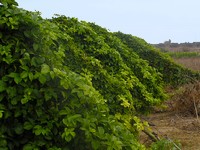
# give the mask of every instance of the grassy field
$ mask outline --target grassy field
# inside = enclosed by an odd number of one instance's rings
[[[196,71],[200,71],[200,54],[199,50],[197,53],[197,51],[193,51],[193,49],[188,49],[188,51],[186,52],[182,50],[183,51],[176,51],[166,50],[166,53],[173,58],[175,62],[185,67]]]
[[[155,44],[154,46],[160,49],[160,51],[167,53],[170,56],[174,59],[174,61],[183,66],[187,68],[189,68],[196,71],[200,71],[200,42],[186,43],[186,42],[184,43],[172,43],[169,45],[164,44],[166,43],[160,44]]]

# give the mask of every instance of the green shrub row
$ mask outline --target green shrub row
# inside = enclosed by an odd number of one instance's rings
[[[121,41],[125,44],[141,57],[143,59],[148,61],[149,65],[155,68],[162,74],[162,78],[165,83],[168,84],[175,86],[181,85],[187,83],[192,81],[190,80],[199,79],[200,79],[200,74],[183,67],[175,63],[169,55],[162,53],[157,49],[146,42],[144,40],[137,37],[131,36],[133,35],[126,34],[119,32],[115,33],[114,33],[117,37],[121,39]]]
[[[147,112],[156,104],[159,104],[165,96],[162,90],[162,83],[155,86],[156,82],[161,80],[159,75],[143,60],[133,53],[123,44],[115,45],[109,45],[105,38],[107,35],[116,44],[120,41],[107,31],[105,37],[99,36],[91,26],[85,22],[79,22],[77,19],[60,16],[49,20],[42,19],[38,13],[29,12],[18,8],[9,1],[1,1],[2,5],[0,8],[0,67],[0,144],[0,149],[22,149],[26,150],[33,149],[127,149],[145,149],[145,147],[138,142],[138,132],[144,129],[149,124],[141,122],[137,115],[138,113]],[[135,67],[131,66],[132,61]]]
[[[64,16],[57,16],[49,20],[41,18],[40,14],[36,12],[30,12],[16,7],[17,3],[13,0],[1,0],[0,13],[0,104],[0,149],[19,149],[28,150],[47,149],[51,150],[76,149],[141,149],[145,149],[145,146],[139,143],[138,138],[139,132],[148,127],[148,123],[140,120],[139,114],[149,112],[153,106],[158,105],[166,98],[163,88],[163,73],[159,68],[161,63],[165,63],[172,64],[166,56],[158,54],[151,46],[147,51],[150,57],[159,57],[157,64],[148,60],[145,56],[144,49],[149,46],[138,38],[134,38],[133,44],[137,45],[134,49],[114,34],[109,32],[105,29],[92,23],[81,22],[74,18],[68,18]],[[173,64],[175,69],[179,68]],[[168,77],[177,77],[172,75]]]

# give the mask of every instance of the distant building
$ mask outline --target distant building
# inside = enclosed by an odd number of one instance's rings
[[[170,45],[171,44],[171,40],[169,38],[169,40],[164,42],[165,45]]]

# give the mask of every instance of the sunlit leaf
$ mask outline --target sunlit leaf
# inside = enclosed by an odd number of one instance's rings
[[[50,72],[50,68],[47,64],[43,64],[41,69],[41,73],[44,74],[46,74]]]

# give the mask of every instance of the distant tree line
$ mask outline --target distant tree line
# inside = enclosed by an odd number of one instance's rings
[[[156,44],[151,44],[154,46],[160,48],[170,47],[171,48],[186,47],[200,47],[200,42],[195,42],[191,43],[187,42],[183,43],[172,43],[170,39],[169,41],[166,41],[162,43]]]

